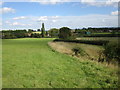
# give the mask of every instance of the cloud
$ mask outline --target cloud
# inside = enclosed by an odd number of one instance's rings
[[[120,11],[114,11],[110,13],[112,14],[110,15],[120,15]]]
[[[12,19],[17,20],[26,19],[28,17],[22,16],[18,17],[15,17]]]
[[[54,22],[52,26],[54,27],[55,25],[56,27],[59,26],[59,27],[63,26],[67,26],[71,28],[75,28],[88,27],[111,27],[112,26],[113,27],[118,25],[117,18],[118,20],[117,16],[105,15],[95,14],[97,15],[91,15],[77,16],[60,16],[60,18],[55,24]]]
[[[53,23],[57,22],[57,21],[59,18],[59,16],[41,16],[37,18],[38,17],[32,17],[35,18],[37,19],[38,22],[55,22]],[[35,21],[35,20],[34,19],[34,21]]]
[[[55,19],[59,18],[59,16],[52,16],[53,19]]]
[[[58,20],[52,20],[52,22],[56,22]]]
[[[48,30],[51,28],[60,28],[65,26],[69,27],[73,29],[77,28],[90,27],[117,27],[118,25],[118,16],[114,15],[107,15],[95,14],[91,14],[91,15],[75,16],[59,16],[55,19],[56,18],[52,18],[57,16],[36,16],[32,17],[34,16],[29,16],[29,18],[20,20],[19,22],[13,21],[13,19],[9,20],[9,22],[6,18],[6,23],[4,19],[3,24],[3,28],[14,29],[25,28],[23,29],[27,28],[26,29],[32,28],[30,29],[37,29],[41,28],[41,22],[44,22],[45,24],[45,29]],[[44,20],[40,22],[37,21],[40,20]],[[37,19],[35,20],[31,19],[33,18]]]
[[[9,25],[18,26],[24,26],[26,25],[18,22],[14,22],[11,24]]]
[[[2,26],[2,23],[0,21],[0,26]]]
[[[79,2],[83,4],[86,4],[92,6],[98,6],[96,7],[100,6],[98,7],[103,6],[112,6],[117,7],[118,5],[118,3],[120,0],[30,0],[30,2],[37,2],[41,4],[54,4],[68,2]]]
[[[2,7],[4,8],[0,8],[0,13],[4,13],[2,14],[7,13],[15,13],[15,9],[7,7]]]
[[[10,22],[9,21],[5,21],[6,24],[10,24]]]
[[[48,19],[48,17],[46,16],[40,16],[42,17],[38,18],[38,21],[47,21]]]
[[[16,22],[10,23],[8,20],[7,23],[8,24],[12,26],[27,26],[25,25],[30,26],[32,25],[30,24],[25,24],[18,22]]]
[[[56,4],[57,2],[58,1],[59,3],[60,0],[31,0],[31,2],[39,2],[41,4]]]
[[[100,6],[98,7],[103,6],[111,6],[118,7],[118,3],[120,0],[81,0],[82,5],[83,4],[86,4],[92,6],[98,6],[96,7]]]
[[[74,1],[72,0],[29,0],[32,2],[39,2],[41,4],[55,4],[60,3]]]
[[[4,2],[0,1],[0,5],[4,4],[2,3]]]

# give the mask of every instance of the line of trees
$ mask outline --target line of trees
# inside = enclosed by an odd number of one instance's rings
[[[8,39],[21,38],[28,38],[26,37],[33,38],[41,38],[46,36],[44,35],[43,37],[43,33],[34,31],[30,29],[28,31],[26,30],[5,30],[1,31],[2,35],[2,39]]]
[[[13,30],[15,31],[11,30],[7,30],[9,31],[2,31],[2,38],[4,39],[8,39],[19,38],[23,38],[28,37],[28,35],[26,30]]]
[[[102,32],[100,33],[105,32],[120,32],[120,27],[107,27],[103,28],[105,27],[101,28],[97,28],[87,27],[89,28],[76,29],[75,28],[75,32],[83,31],[83,30],[88,32],[89,31],[93,33],[99,33]]]
[[[88,28],[78,29],[74,29],[74,30],[67,27],[63,27],[59,29],[55,28],[53,28],[47,31],[45,31],[44,23],[42,23],[42,27],[40,31],[40,29],[37,29],[37,31],[31,29],[25,30],[6,30],[8,31],[4,30],[0,32],[2,32],[2,37],[3,39],[16,38],[26,38],[24,37],[38,38],[49,37],[56,38],[60,37],[61,38],[66,37],[63,39],[67,38],[65,39],[70,38],[68,39],[72,38],[84,36],[99,37],[104,37],[104,36],[108,37],[117,36],[117,33],[119,37],[120,35],[120,28]],[[109,34],[104,34],[104,33],[108,33]]]

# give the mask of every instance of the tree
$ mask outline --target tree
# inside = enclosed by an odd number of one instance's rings
[[[104,54],[106,58],[105,58],[108,63],[108,64],[112,61],[113,60],[111,59],[116,60],[120,63],[119,61],[120,59],[120,44],[116,41],[112,41],[110,42],[104,46],[104,49],[103,54]]]
[[[41,33],[42,37],[45,37],[45,32],[44,23],[42,23]]]
[[[6,31],[2,31],[2,38],[6,39],[19,38],[23,38],[28,36],[27,31],[25,30],[8,30]]]
[[[59,29],[53,28],[48,31],[51,37],[58,37],[59,31]]]
[[[47,30],[45,33],[46,36],[49,36],[49,34]]]
[[[60,27],[59,34],[59,38],[64,39],[72,39],[72,36],[71,29],[67,27],[62,27],[61,29]]]
[[[36,33],[32,33],[31,36],[33,38],[40,38],[41,36],[41,35]]]
[[[34,31],[32,29],[28,29],[28,33],[30,33]]]
[[[40,31],[40,29],[37,29],[37,31]]]

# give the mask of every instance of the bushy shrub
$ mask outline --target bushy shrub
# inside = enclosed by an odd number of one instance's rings
[[[59,29],[59,37],[60,39],[69,40],[74,39],[74,35],[72,33],[71,29],[67,27],[63,27]]]
[[[110,42],[104,46],[104,49],[103,53],[105,56],[106,61],[107,61],[109,64],[112,60],[117,61],[119,62],[120,58],[120,44],[117,42]]]
[[[74,52],[75,56],[79,56],[79,53],[81,55],[85,55],[85,52],[83,51],[84,50],[79,47],[75,47],[71,50]]]
[[[32,36],[30,37],[35,38],[39,38],[43,37],[39,34],[35,33],[30,35]]]
[[[48,31],[50,37],[57,37],[58,38],[59,33],[59,29],[53,28]]]

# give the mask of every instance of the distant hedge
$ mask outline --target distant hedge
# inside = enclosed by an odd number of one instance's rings
[[[52,41],[57,42],[62,42],[60,41],[65,42],[78,43],[82,43],[95,45],[105,45],[110,41],[100,40],[66,40],[60,39],[56,39]]]
[[[120,37],[120,34],[92,34],[90,35],[86,35],[83,37]]]

